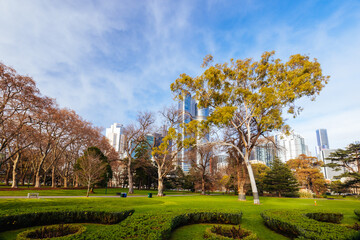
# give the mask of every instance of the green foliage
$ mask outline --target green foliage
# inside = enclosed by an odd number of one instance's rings
[[[360,235],[355,231],[350,229],[350,230],[343,226],[334,224],[332,223],[340,223],[343,215],[339,213],[328,212],[324,211],[294,210],[265,210],[261,215],[267,226],[275,231],[286,234],[292,237],[297,237],[307,239],[321,240],[338,239],[336,240],[345,239],[357,239]]]
[[[22,232],[18,234],[16,240],[20,240],[41,239],[48,239],[55,238],[59,240],[71,239],[71,238],[79,235],[83,233],[86,229],[86,227],[78,224],[77,225],[61,224],[59,225],[55,225],[33,229]]]
[[[233,239],[254,240],[258,240],[257,235],[246,229],[241,228],[239,224],[238,227],[232,226],[214,226],[210,228],[206,229],[205,233],[204,234],[204,238],[212,240],[226,240]]]
[[[91,211],[64,211],[42,212],[37,212],[15,215],[8,215],[0,217],[0,232],[9,230],[22,228],[43,225],[47,225],[63,223],[82,223],[80,222],[90,223],[115,224],[125,219],[129,216],[133,214],[134,210],[125,210],[127,211],[117,212]]]
[[[337,193],[347,193],[349,191],[349,187],[341,182],[340,180],[335,180],[337,181],[332,181],[330,184],[330,188],[332,192]]]
[[[263,194],[264,188],[264,182],[266,174],[271,170],[269,167],[264,164],[259,163],[257,164],[251,164],[256,182],[258,189],[259,194]]]
[[[236,60],[231,59],[230,63],[216,64],[212,67],[206,59],[205,69],[204,73],[197,77],[191,77],[185,74],[181,74],[179,78],[170,86],[172,91],[177,93],[177,98],[182,99],[185,94],[189,93],[197,98],[200,107],[212,107],[215,109],[208,119],[215,124],[220,125],[230,121],[237,111],[243,111],[244,107],[249,109],[252,114],[250,121],[255,118],[262,132],[283,128],[285,124],[284,119],[282,116],[283,108],[287,113],[297,116],[302,109],[294,104],[296,99],[307,96],[314,100],[316,96],[328,82],[329,76],[323,76],[320,65],[315,58],[312,62],[308,56],[298,54],[290,56],[289,62],[282,63],[280,59],[274,59],[275,51],[270,52],[264,52],[259,61],[253,61],[252,59]]]
[[[359,219],[360,221],[360,209],[355,209],[354,212],[357,216]]]
[[[336,177],[339,178],[346,177],[346,183],[342,185],[344,189],[351,187],[358,187],[360,180],[360,171],[359,173],[360,165],[360,143],[351,144],[345,149],[339,149],[334,152],[330,153],[329,157],[327,159],[332,161],[327,166],[332,168],[336,171],[339,171],[345,168],[347,170],[343,173]]]
[[[88,235],[88,239],[151,239],[155,240],[159,239],[169,239],[172,231],[181,226],[189,224],[202,223],[216,223],[235,224],[239,224],[241,220],[242,214],[241,212],[234,213],[212,212],[202,212],[197,212],[167,213],[159,214],[155,213],[149,214],[134,215],[122,222],[115,228],[107,228],[100,232],[97,232],[92,235]]]
[[[278,197],[285,196],[290,196],[295,195],[298,191],[298,184],[296,179],[291,171],[287,165],[283,163],[277,158],[275,158],[272,164],[271,169],[265,176],[263,181],[264,185],[264,189],[265,191],[277,193]]]

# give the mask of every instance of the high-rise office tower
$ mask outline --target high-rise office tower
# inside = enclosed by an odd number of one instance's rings
[[[119,153],[119,154],[121,158],[124,153],[124,134],[123,136],[124,129],[123,125],[118,123],[114,123],[110,128],[106,128],[106,136],[110,144],[110,145],[114,147],[115,151]]]
[[[325,129],[317,129],[316,132],[317,141],[317,145],[319,150],[328,149],[329,149],[329,143],[328,139],[327,130]]]
[[[198,106],[197,101],[193,98],[192,98],[190,94],[188,94],[184,96],[184,100],[183,101],[179,101],[179,110],[181,111],[182,117],[182,123],[188,123],[193,120],[195,119],[200,121],[205,120],[209,115],[209,109],[207,108],[198,108]],[[185,173],[189,172],[191,166],[190,162],[186,158],[186,149],[182,149],[182,150],[179,154],[179,158],[178,164],[182,169]],[[209,140],[209,135],[207,135],[204,139],[200,139],[197,141],[204,141]],[[183,136],[183,140],[188,136],[185,136],[183,129],[182,132]],[[180,127],[179,125],[179,129],[180,131]]]
[[[281,134],[279,134],[275,135],[275,140],[276,144],[279,148],[277,154],[279,158],[282,162],[285,162],[291,159],[293,159],[297,158],[300,154],[304,154],[308,155],[307,149],[308,149],[306,145],[305,144],[305,139],[299,134],[293,133],[289,135]]]
[[[256,146],[253,149],[250,155],[250,159],[249,160],[255,163],[261,162],[266,165],[270,167],[271,164],[276,154],[276,148],[273,142],[274,142],[274,137],[272,136],[270,137],[258,139]]]

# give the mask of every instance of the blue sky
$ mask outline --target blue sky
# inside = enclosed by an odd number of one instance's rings
[[[134,120],[137,111],[151,110],[156,112],[164,106],[173,103],[169,86],[182,72],[196,77],[203,70],[200,66],[205,55],[212,54],[216,62],[223,62],[233,58],[257,58],[265,51],[275,50],[278,57],[286,60],[290,55],[298,53],[307,54],[321,63],[324,74],[331,76],[331,80],[315,102],[300,100],[305,109],[297,119],[290,119],[289,123],[295,131],[303,135],[312,152],[316,143],[315,132],[316,128],[327,128],[331,148],[338,148],[360,139],[359,75],[360,63],[360,1],[206,1],[128,1],[42,0],[0,0],[0,61],[15,68],[18,72],[33,77],[43,94],[56,98],[61,107],[67,107],[75,110],[84,118],[97,126],[108,127],[115,122],[126,124]]]

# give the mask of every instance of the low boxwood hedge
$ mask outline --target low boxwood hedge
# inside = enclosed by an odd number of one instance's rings
[[[116,228],[114,227],[107,226],[100,232],[86,235],[86,239],[154,239],[152,240],[161,239],[169,239],[172,231],[181,226],[189,224],[202,223],[211,223],[234,224],[240,224],[242,213],[240,212],[229,213],[225,212],[204,212],[201,211],[197,212],[180,212],[176,213],[148,214],[134,215],[121,222]]]
[[[267,226],[275,231],[288,235],[291,237],[296,237],[304,239],[328,240],[333,239],[339,240],[344,239],[360,239],[359,232],[333,223],[339,223],[342,218],[342,214],[330,212],[322,211],[287,210],[265,210],[261,215]]]
[[[240,229],[240,225],[236,226],[213,226],[210,228],[205,229],[204,238],[210,240],[228,240],[235,239],[230,237],[224,236],[225,235],[232,236],[231,232],[235,231],[236,232],[241,232],[241,233],[246,236],[240,239],[245,240],[258,240],[257,235],[249,230],[241,228]],[[217,233],[220,228],[221,230],[221,234]]]
[[[43,212],[38,212],[15,215],[3,216],[0,217],[0,232],[4,231],[35,226],[50,225],[64,223],[90,223],[113,224],[118,223],[127,218],[128,216],[133,214],[134,210],[126,210],[121,212],[115,212],[93,211],[65,211]]]
[[[73,225],[66,224],[64,225],[53,225],[45,227],[24,231],[18,234],[16,240],[28,240],[37,239],[33,237],[30,236],[32,235],[36,234],[35,233],[43,228],[46,228],[47,231],[56,230],[57,230],[61,227],[66,229],[75,232],[68,235],[60,237],[56,237],[57,240],[62,240],[69,239],[73,237],[77,236],[83,233],[86,229],[86,227],[79,224]],[[40,238],[42,239],[46,239],[47,240],[52,238]]]

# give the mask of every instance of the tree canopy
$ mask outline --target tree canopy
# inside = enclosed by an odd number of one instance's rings
[[[331,163],[328,163],[327,166],[332,168],[337,171],[344,169],[347,170],[336,177],[339,178],[346,177],[345,186],[348,187],[353,187],[358,188],[360,185],[360,143],[354,143],[343,149],[339,149],[334,152],[330,153],[329,157],[326,159],[331,160]]]
[[[300,185],[305,188],[317,194],[322,193],[326,191],[325,180],[324,175],[320,172],[320,168],[323,164],[322,161],[318,161],[317,157],[309,157],[304,154],[300,154],[298,158],[294,159],[291,159],[286,162],[287,166],[293,171]]]
[[[211,108],[211,113],[204,125],[232,128],[235,133],[234,137],[238,140],[238,144],[225,140],[221,144],[236,148],[241,158],[245,163],[248,171],[254,197],[254,203],[258,204],[259,200],[254,178],[249,160],[250,154],[260,136],[265,136],[273,130],[289,131],[289,127],[285,121],[285,114],[295,117],[301,112],[302,108],[296,104],[296,100],[303,97],[309,97],[313,101],[329,80],[329,76],[323,76],[320,65],[315,58],[312,62],[308,56],[297,54],[290,56],[289,60],[284,63],[279,59],[274,58],[275,51],[263,53],[259,61],[255,61],[251,58],[235,60],[231,59],[229,63],[211,65],[213,58],[210,54],[204,60],[203,66],[205,70],[200,76],[192,77],[183,73],[171,86],[171,90],[176,93],[176,98],[182,100],[186,94],[191,94],[198,102],[198,107]]]

